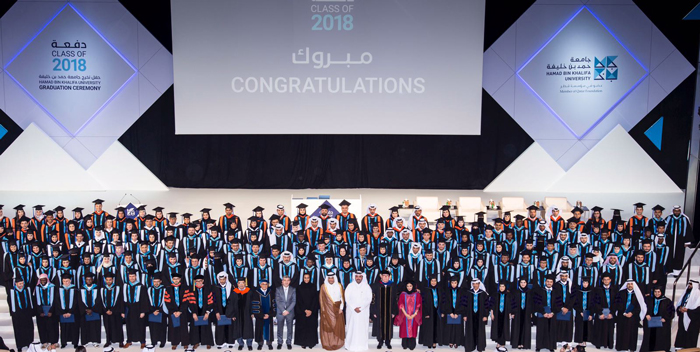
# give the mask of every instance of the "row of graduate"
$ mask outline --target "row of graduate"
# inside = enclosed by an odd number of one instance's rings
[[[638,328],[643,328],[643,340],[640,351],[671,351],[671,324],[676,314],[679,319],[675,347],[683,348],[696,347],[700,328],[700,292],[697,281],[691,281],[676,305],[664,296],[661,287],[657,286],[648,294],[644,294],[632,279],[618,287],[609,274],[603,274],[600,287],[592,287],[590,277],[584,277],[580,286],[573,286],[565,273],[546,275],[544,286],[532,285],[525,277],[513,282],[499,281],[496,292],[488,294],[479,279],[473,278],[460,287],[460,277],[449,277],[446,285],[440,285],[436,276],[430,276],[424,285],[410,280],[398,284],[392,281],[390,271],[382,271],[379,281],[372,283],[372,333],[380,343],[390,344],[393,333],[392,324],[399,325],[405,348],[415,348],[416,337],[420,344],[432,348],[437,346],[464,347],[466,351],[484,351],[487,337],[485,327],[490,322],[491,338],[500,347],[509,342],[513,348],[531,349],[532,327],[536,329],[535,350],[554,349],[558,342],[593,343],[597,348],[636,351]],[[35,315],[41,343],[62,344],[101,344],[100,331],[103,322],[106,335],[105,347],[115,342],[123,347],[133,343],[146,344],[146,327],[149,328],[151,342],[163,347],[167,339],[174,346],[224,346],[239,343],[239,350],[247,346],[250,351],[253,338],[261,350],[265,343],[272,349],[274,337],[272,318],[276,315],[275,292],[289,287],[290,279],[278,288],[271,288],[267,280],[260,281],[258,288],[248,287],[245,279],[234,280],[225,272],[218,273],[215,283],[208,283],[202,275],[195,276],[193,286],[184,285],[181,274],[174,274],[170,284],[164,286],[161,274],[156,274],[151,285],[141,285],[137,270],[129,270],[126,284],[116,285],[114,274],[106,272],[102,288],[95,284],[93,273],[86,274],[84,284],[75,286],[70,275],[63,274],[60,285],[53,285],[43,273],[34,289],[27,287],[21,277],[17,277],[8,297],[17,346],[20,350],[34,340],[33,316]],[[319,291],[326,292],[311,281],[311,274],[305,273],[296,289],[295,323],[305,328],[295,331],[294,343],[305,348],[314,347],[318,342]],[[417,291],[420,305],[413,305],[410,314],[403,305],[399,313],[399,292],[413,294]],[[288,325],[287,345],[291,345],[291,326]],[[326,278],[325,286],[336,276],[332,274]],[[282,332],[276,336],[281,347]]]
[[[568,272],[576,285],[580,286],[583,277],[591,277],[593,286],[600,286],[602,273],[609,273],[617,286],[627,279],[633,279],[646,294],[652,284],[665,285],[668,272],[668,247],[663,244],[663,235],[657,235],[655,243],[648,239],[642,240],[635,250],[626,239],[622,246],[614,245],[607,255],[598,248],[585,245],[586,236],[580,236],[580,242],[559,246],[569,250],[562,253],[556,249],[558,243],[551,239],[542,251],[535,249],[533,241],[527,241],[524,249],[514,254],[507,251],[503,243],[496,243],[491,251],[486,250],[485,241],[477,240],[475,245],[469,242],[458,243],[449,251],[446,242],[440,241],[434,251],[418,242],[408,242],[407,255],[395,252],[389,256],[389,243],[381,242],[378,256],[366,255],[366,247],[360,247],[355,256],[345,245],[329,250],[321,241],[313,251],[308,245],[298,247],[295,254],[288,251],[280,252],[280,245],[272,245],[270,254],[263,253],[255,243],[248,252],[235,238],[226,251],[213,246],[200,255],[195,251],[186,256],[182,249],[183,242],[176,241],[172,236],[152,247],[143,241],[135,253],[118,243],[108,243],[106,239],[97,238],[89,245],[74,247],[64,254],[66,248],[58,245],[51,247],[51,257],[38,245],[33,245],[30,254],[21,251],[13,237],[6,240],[7,252],[3,253],[2,268],[7,289],[11,288],[14,277],[21,276],[30,287],[35,287],[39,275],[46,274],[51,282],[59,285],[61,276],[68,273],[77,284],[84,285],[84,274],[91,273],[98,277],[97,284],[104,285],[104,273],[114,273],[119,284],[126,282],[127,270],[135,269],[139,274],[139,281],[149,285],[155,273],[162,273],[166,284],[171,282],[173,274],[178,273],[184,276],[187,285],[192,285],[195,275],[203,275],[208,282],[214,282],[215,273],[226,272],[233,278],[246,278],[255,288],[260,280],[268,280],[273,286],[278,286],[283,276],[291,276],[294,285],[299,284],[304,273],[310,273],[317,288],[330,272],[337,274],[342,285],[347,286],[355,270],[365,271],[370,282],[377,282],[379,270],[389,270],[394,282],[402,282],[410,278],[424,285],[428,277],[434,275],[443,283],[445,277],[455,276],[460,278],[460,286],[468,276],[483,281],[490,293],[494,293],[497,282],[512,281],[517,277],[527,278],[529,282],[543,287],[545,276],[550,273]],[[200,237],[207,237],[211,233],[201,233]],[[584,256],[579,253],[589,250]]]
[[[117,217],[112,216],[102,209],[103,200],[96,199],[94,212],[84,217],[81,208],[73,209],[74,219],[67,220],[62,205],[43,213],[43,205],[34,206],[34,215],[31,219],[25,216],[23,204],[15,207],[16,213],[12,219],[0,215],[0,239],[5,232],[14,234],[21,247],[32,238],[43,245],[60,243],[72,247],[76,241],[90,243],[97,236],[96,231],[102,230],[109,242],[118,240],[127,245],[137,246],[140,241],[158,243],[171,234],[179,241],[204,233],[209,234],[213,226],[218,229],[213,245],[224,248],[232,238],[238,239],[242,245],[249,246],[257,240],[263,252],[269,252],[271,246],[276,243],[283,247],[281,251],[292,250],[294,244],[304,241],[314,248],[321,237],[329,237],[328,246],[345,244],[354,249],[358,244],[367,246],[367,254],[378,255],[380,240],[387,242],[413,241],[437,247],[438,241],[456,242],[485,240],[490,251],[494,241],[507,243],[509,253],[516,253],[524,247],[527,240],[533,240],[535,248],[543,250],[548,239],[555,239],[561,242],[563,237],[576,244],[582,232],[590,235],[588,242],[608,252],[614,243],[622,244],[625,233],[631,237],[630,241],[634,247],[644,238],[654,239],[660,233],[665,235],[671,271],[682,267],[685,244],[692,241],[692,232],[688,218],[682,212],[680,206],[676,206],[668,217],[663,214],[665,208],[659,205],[652,208],[654,213],[650,219],[644,216],[644,203],[635,203],[635,215],[626,221],[621,218],[619,209],[615,209],[612,220],[606,221],[601,216],[602,207],[592,207],[592,217],[586,222],[581,219],[582,209],[574,207],[572,217],[566,220],[561,216],[557,207],[550,207],[546,219],[539,219],[539,208],[531,206],[527,217],[517,215],[512,222],[509,211],[504,213],[504,219],[496,219],[493,226],[485,224],[482,216],[470,225],[461,217],[452,218],[449,207],[442,208],[442,216],[436,220],[436,229],[430,229],[420,206],[416,206],[408,221],[398,216],[398,208],[392,207],[392,212],[386,221],[377,213],[376,206],[370,204],[360,226],[357,216],[348,211],[349,202],[343,200],[340,213],[332,217],[328,212],[328,206],[322,206],[319,216],[311,216],[306,213],[306,204],[299,204],[294,220],[286,215],[284,206],[278,205],[268,222],[263,215],[264,208],[257,206],[244,229],[238,216],[233,214],[233,204],[225,203],[225,214],[216,221],[210,215],[211,209],[202,209],[202,219],[190,222],[192,214],[182,214],[182,223],[177,221],[177,213],[172,213],[166,218],[162,207],[154,207],[155,216],[147,214],[145,206],[139,207],[139,215],[134,219],[126,218],[124,208],[117,208]],[[186,249],[206,250],[209,246],[208,238],[189,239]],[[278,237],[291,233],[290,241]],[[394,248],[389,248],[389,255],[393,254]],[[82,241],[76,238],[82,233]],[[193,226],[195,233],[189,233]]]

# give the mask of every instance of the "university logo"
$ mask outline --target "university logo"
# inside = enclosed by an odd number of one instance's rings
[[[131,203],[129,203],[125,208],[125,214],[126,218],[134,219],[136,218],[138,214],[137,207]]]
[[[618,76],[618,67],[614,61],[619,56],[606,56],[601,59],[595,56],[594,67],[594,80],[617,80]]]

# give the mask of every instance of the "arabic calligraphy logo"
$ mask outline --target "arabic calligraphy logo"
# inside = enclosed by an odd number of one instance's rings
[[[594,67],[594,79],[597,80],[610,80],[610,81],[618,79],[618,67],[614,61],[619,56],[606,56],[601,59],[595,56]]]

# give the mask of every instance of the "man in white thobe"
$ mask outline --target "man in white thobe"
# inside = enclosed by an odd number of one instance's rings
[[[345,296],[346,300],[346,330],[345,349],[352,351],[365,351],[369,349],[369,321],[370,305],[372,301],[372,290],[368,283],[364,272],[359,271],[354,274],[355,281],[348,285]]]

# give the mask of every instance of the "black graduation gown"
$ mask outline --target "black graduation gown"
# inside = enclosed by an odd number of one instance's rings
[[[675,315],[675,309],[673,303],[668,298],[664,297],[658,301],[658,310],[654,313],[656,298],[652,296],[646,299],[647,309],[647,315],[653,317],[660,317],[665,320],[660,328],[648,328],[649,321],[646,319],[643,320],[643,338],[640,352],[657,351],[670,351],[671,347],[671,330],[672,320]]]
[[[252,312],[255,317],[255,340],[258,344],[262,344],[266,340],[268,345],[271,345],[275,337],[273,319],[276,315],[276,308],[275,304],[274,293],[272,289],[268,288],[264,295],[261,289],[252,290]],[[267,319],[263,319],[265,315],[269,315]]]
[[[570,280],[567,285],[563,285],[559,282],[554,283],[553,287],[557,294],[557,298],[554,303],[558,306],[558,312],[563,308],[567,308],[570,312],[570,316],[573,317],[574,295],[574,291],[569,289],[573,284]],[[553,319],[556,326],[557,342],[571,342],[573,337],[574,319],[570,318],[568,321],[564,320],[558,320],[556,316]]]
[[[491,323],[491,339],[499,345],[505,345],[511,338],[510,331],[511,333],[511,319],[510,319],[512,304],[512,296],[514,295],[509,292],[497,292],[495,295],[491,296],[491,312],[493,317]],[[520,293],[516,290],[515,295]],[[501,309],[501,299],[503,300],[502,305]]]
[[[80,324],[81,344],[84,345],[88,343],[101,343],[101,323],[100,314],[101,316],[100,306],[98,301],[99,293],[99,289],[95,283],[92,288],[88,288],[84,286],[78,291],[80,294],[79,300]],[[96,320],[87,321],[88,312],[97,315],[98,319]]]
[[[39,335],[39,339],[42,344],[47,343],[53,344],[58,343],[59,335],[59,319],[56,310],[56,298],[57,292],[56,287],[49,282],[46,287],[37,286],[35,290],[35,305],[36,323]],[[51,316],[46,315],[42,317],[43,311],[42,306],[48,306],[48,312]]]
[[[294,332],[294,344],[304,347],[314,347],[319,341],[318,330],[319,294],[314,283],[302,283],[297,288],[297,299],[294,314],[297,328]],[[311,315],[307,318],[305,311],[307,310],[311,311]]]
[[[168,317],[165,312],[167,308],[165,300],[165,292],[166,288],[161,284],[158,288],[150,287],[147,291],[148,307],[145,318],[147,324],[150,332],[151,342],[155,345],[157,341],[162,344],[166,342],[166,334],[168,323]],[[155,321],[151,321],[151,315],[153,315],[153,319],[157,320],[159,315],[161,320],[159,322]],[[159,314],[155,315],[156,310]]]
[[[697,309],[689,310],[684,313],[677,309],[678,321],[678,328],[675,343],[675,347],[680,348],[692,348],[697,347],[698,337],[700,334],[700,308],[695,308]],[[686,330],[684,323],[684,318],[686,314],[690,319],[690,323]]]
[[[124,305],[124,321],[126,325],[126,342],[137,342],[146,343],[146,336],[145,332],[147,319],[145,315],[148,311],[149,307],[149,300],[147,296],[147,291],[146,287],[140,284],[131,285],[127,283],[123,285]],[[141,318],[141,314],[145,314],[143,318]]]
[[[164,301],[171,319],[168,319],[168,340],[171,342],[172,346],[177,346],[181,344],[185,346],[189,345],[189,339],[188,324],[190,319],[190,315],[188,311],[189,305],[188,300],[189,294],[189,290],[181,284],[177,286],[170,285],[166,289],[164,297]],[[175,327],[175,321],[173,318],[175,313],[180,313],[179,318],[179,326]]]
[[[210,323],[205,325],[195,326],[194,315],[195,313],[198,319],[204,319],[206,313],[210,313],[209,320],[214,312],[214,299],[213,294],[208,286],[206,284],[199,288],[194,287],[191,291],[191,295],[189,299],[189,313],[192,317],[190,324],[190,343],[193,345],[198,345],[200,344],[210,346],[214,345],[214,340]]]
[[[521,291],[519,288],[511,293],[511,313],[514,317],[512,321],[511,341],[511,345],[514,349],[521,345],[526,349],[531,349],[531,340],[533,305],[532,299],[533,295],[532,290]],[[524,307],[522,305],[524,299]]]
[[[212,291],[214,295],[215,313],[219,313],[221,317],[234,318],[237,320],[238,312],[238,297],[233,290],[232,286],[228,294],[222,288],[219,284],[213,287]],[[215,315],[212,319],[216,325],[215,330],[215,342],[218,346],[225,344],[231,344],[235,343],[237,337],[235,333],[235,328],[233,320],[230,325],[219,325]]]
[[[629,318],[624,316],[627,308],[627,303],[628,291],[624,289],[618,292],[615,303],[616,309],[616,324],[617,326],[615,339],[616,343],[615,349],[619,351],[631,350],[635,351],[637,347],[637,337],[638,335],[640,306],[633,291],[631,294],[630,302],[632,315]]]
[[[71,285],[68,289],[61,287],[58,288],[58,294],[57,313],[59,314],[59,318],[65,314],[71,314],[73,318],[73,323],[68,323],[60,322],[60,330],[61,344],[65,345],[70,342],[74,347],[78,347],[80,322],[79,309],[80,291]]]
[[[252,312],[252,290],[248,289],[245,293],[240,292],[237,288],[233,290],[237,296],[237,303],[238,307],[237,314],[237,318],[235,322],[233,322],[234,330],[234,335],[237,339],[241,338],[246,340],[254,338],[254,329],[253,320],[251,316]]]
[[[556,331],[556,313],[558,313],[560,309],[560,305],[556,304],[557,301],[562,302],[560,294],[557,289],[552,289],[550,303],[547,305],[547,293],[545,288],[538,288],[534,290],[532,299],[534,308],[533,313],[536,317],[536,350],[547,349],[553,352],[556,347],[557,338]],[[545,307],[548,307],[554,315],[550,318],[544,318]]]
[[[461,315],[466,313],[466,309],[462,300],[465,294],[463,290],[458,287],[454,288],[450,288],[443,289],[440,293],[441,302],[439,306],[440,322],[440,328],[436,334],[437,339],[439,344],[444,345],[464,345],[464,322],[463,317],[460,317],[460,324],[447,324],[447,319],[450,314],[454,314]]]
[[[439,294],[440,292],[437,287],[425,287],[421,290],[422,302],[422,324],[419,333],[419,343],[429,348],[438,343],[438,336],[441,330],[439,325],[441,321],[439,314],[440,298]]]
[[[488,302],[490,296],[483,290],[476,292],[470,289],[465,294],[466,299],[464,313],[467,317],[465,324],[465,337],[464,341],[465,351],[474,351],[472,350],[484,351],[486,346],[486,337],[485,328],[488,322],[483,319],[488,318],[489,312]]]
[[[104,328],[106,335],[106,343],[122,343],[124,339],[122,323],[123,325],[123,319],[121,315],[124,311],[123,286],[113,284],[112,287],[104,287],[100,289],[100,296],[98,299],[103,317]]]
[[[607,291],[602,286],[594,289],[595,297],[594,306],[591,307],[595,314],[594,313],[593,331],[591,341],[597,348],[605,348],[612,349],[614,346],[615,317],[616,313],[614,307],[616,295],[619,289],[617,286],[611,284]],[[608,320],[606,315],[605,319],[600,319],[604,309],[609,309],[613,318]]]
[[[591,286],[585,290],[582,288],[574,292],[574,323],[575,327],[574,338],[574,342],[580,343],[585,342],[592,342],[595,306],[596,293]],[[584,320],[583,316],[587,310],[590,320]]]
[[[370,315],[373,322],[372,331],[372,336],[375,336],[380,343],[385,343],[390,344],[393,334],[393,318],[398,312],[398,307],[397,303],[398,295],[398,290],[395,284],[385,285],[379,282],[372,285],[372,292],[373,298],[370,307]]]
[[[15,339],[15,344],[18,350],[20,350],[24,347],[28,347],[34,340],[34,327],[32,318],[34,314],[34,304],[31,293],[26,287],[21,290],[14,288],[10,289],[9,302],[10,314],[12,319],[12,323]]]

